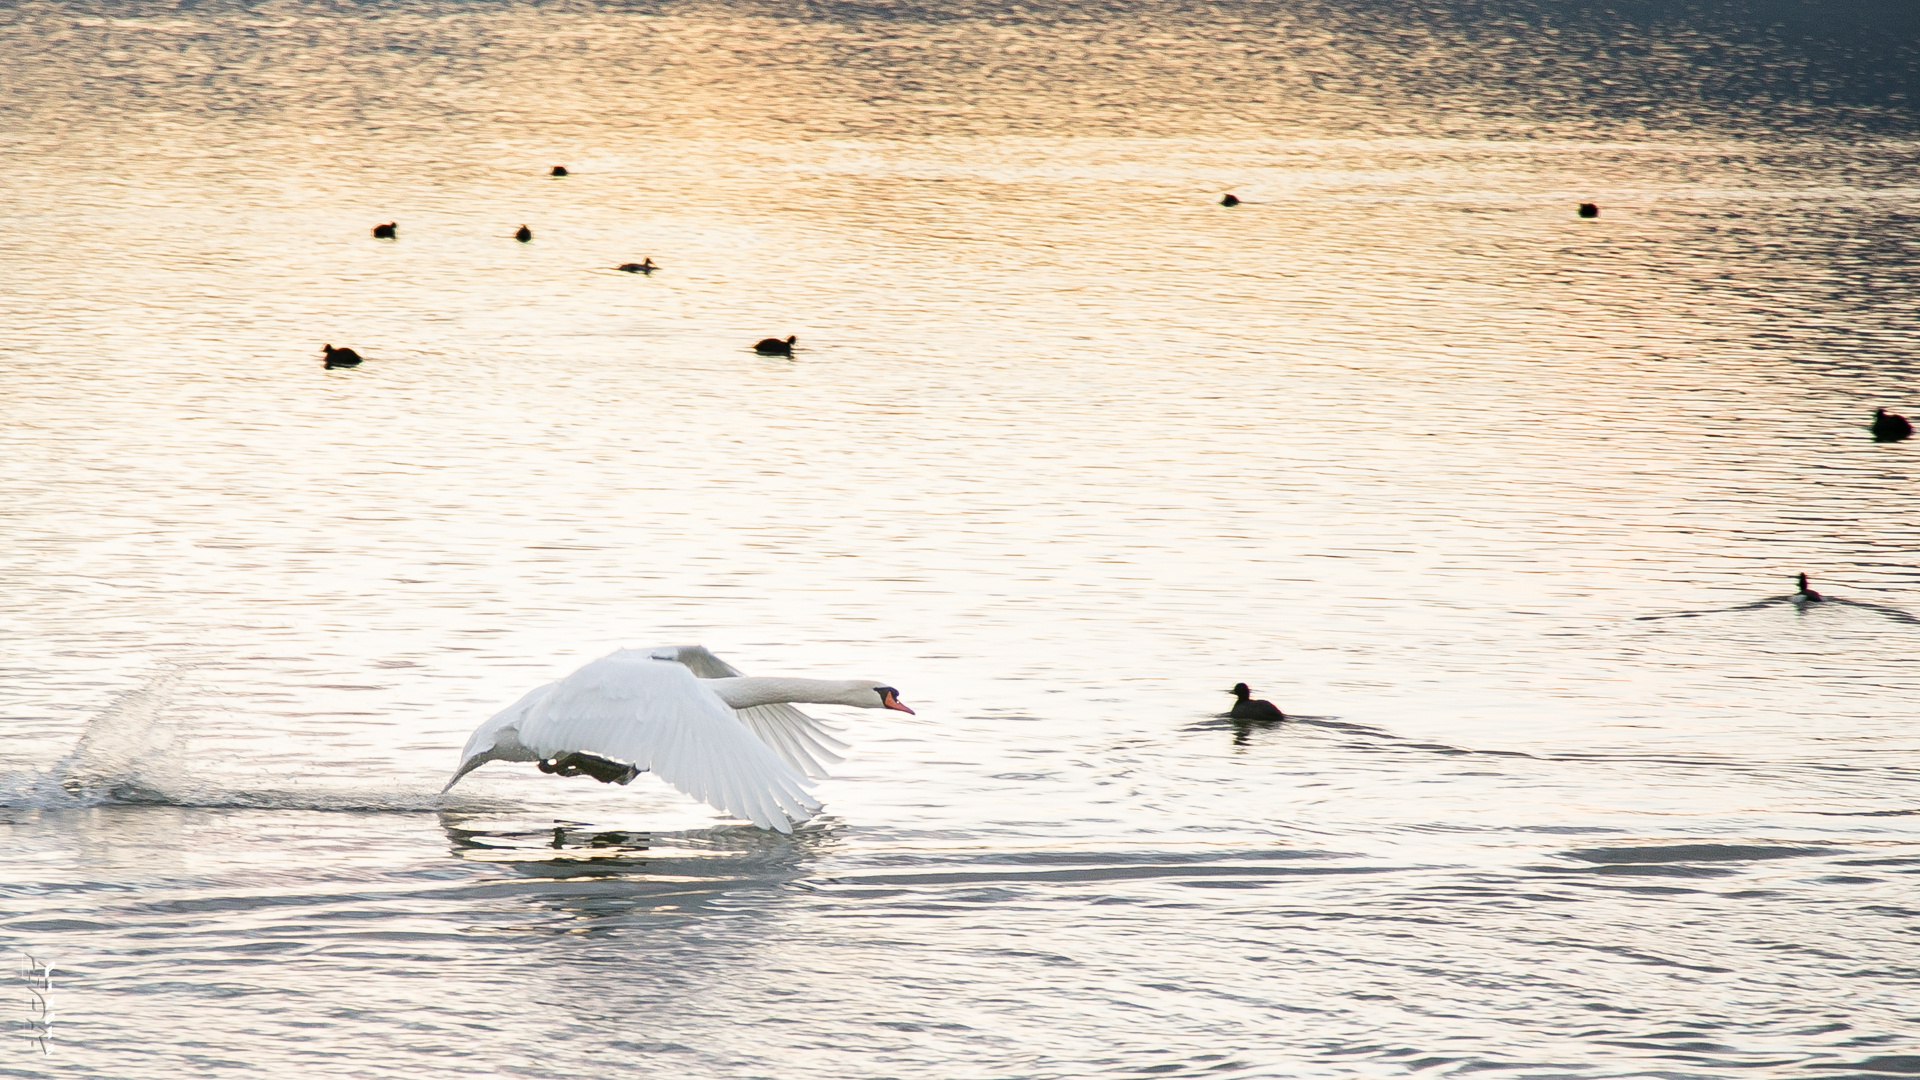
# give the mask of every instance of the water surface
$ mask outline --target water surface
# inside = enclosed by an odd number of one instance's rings
[[[1873,408],[1916,411],[1915,17],[1902,6],[1347,3],[1038,5],[26,4],[0,17],[3,212],[0,620],[0,943],[16,955],[0,1076],[1077,1077],[1092,1075],[1870,1077],[1920,1070],[1913,999],[1920,617],[1912,447],[1868,440]],[[919,712],[837,714],[854,751],[818,789],[827,813],[790,838],[730,822],[648,777],[620,790],[493,764],[439,796],[466,732],[524,691],[617,647],[701,641],[748,672],[882,678]],[[1296,716],[1281,728],[1237,728],[1220,716],[1240,680]],[[365,353],[360,369],[323,371],[322,342]],[[791,334],[794,359],[756,357],[754,339]],[[1831,601],[1788,601],[1801,570]]]

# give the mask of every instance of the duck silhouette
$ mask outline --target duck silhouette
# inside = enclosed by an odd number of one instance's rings
[[[1871,425],[1871,431],[1875,442],[1896,442],[1908,439],[1913,433],[1912,425],[1906,417],[1898,414],[1888,413],[1883,407],[1877,410]]]
[[[659,267],[648,257],[641,262],[637,263],[631,262],[619,265],[616,269],[624,272],[648,274]]]
[[[397,239],[397,222],[388,222],[390,223],[379,224],[373,227],[372,232],[373,237],[377,239]]]
[[[568,169],[565,166],[557,165],[552,167],[550,175],[554,177],[565,177],[569,175]]]
[[[791,356],[797,339],[797,335],[791,335],[784,340],[774,338],[765,338],[755,344],[754,349],[757,353],[764,355],[774,355]]]
[[[1219,205],[1231,208],[1239,205],[1241,201],[1237,196],[1231,193],[1227,193],[1222,198]]]
[[[1796,603],[1820,602],[1825,599],[1821,594],[1813,590],[1809,586],[1807,575],[1803,572],[1797,575],[1798,590],[1790,599]]]
[[[522,224],[514,235],[515,239],[522,243],[530,242],[533,237],[533,233],[527,225]]]
[[[356,351],[348,347],[334,348],[330,343],[323,345],[323,351],[325,355],[324,367],[329,370],[338,367],[355,367],[362,363],[363,359]]]
[[[1594,203],[1587,202],[1579,204],[1577,212],[1579,217],[1585,219],[1597,218],[1600,212],[1598,206]]]
[[[1229,692],[1235,695],[1236,699],[1228,714],[1232,720],[1247,722],[1277,722],[1286,720],[1285,714],[1269,701],[1251,698],[1251,691],[1246,683],[1237,683]]]

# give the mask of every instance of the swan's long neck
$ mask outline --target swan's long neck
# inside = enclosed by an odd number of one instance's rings
[[[877,683],[857,680],[822,680],[774,677],[736,677],[701,680],[702,684],[713,691],[730,707],[740,709],[761,705],[783,703],[835,704],[869,708],[881,707],[875,689]]]

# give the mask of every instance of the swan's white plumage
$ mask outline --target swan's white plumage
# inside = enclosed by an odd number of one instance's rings
[[[764,742],[775,750],[788,765],[809,778],[820,779],[828,776],[825,766],[845,759],[835,751],[847,748],[847,744],[828,733],[834,729],[788,704],[769,704],[736,710],[736,714]],[[701,679],[739,678],[743,674],[704,647],[696,646],[659,647],[647,651],[651,656],[676,660]]]
[[[700,645],[617,651],[589,664],[562,680],[537,688],[481,725],[465,744],[460,768],[446,787],[488,760],[537,761],[582,752],[650,770],[683,792],[761,827],[786,832],[821,808],[805,789],[809,779],[826,776],[825,764],[842,760],[835,750],[845,747],[818,721],[787,704],[763,704],[735,710],[701,680],[741,678],[740,673]]]

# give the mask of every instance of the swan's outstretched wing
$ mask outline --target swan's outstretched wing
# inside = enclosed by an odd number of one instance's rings
[[[847,744],[829,733],[837,730],[787,704],[771,704],[736,710],[737,716],[765,743],[773,748],[788,765],[809,778],[821,779],[829,776],[826,766],[845,759],[835,751],[847,749]],[[701,679],[736,678],[743,674],[702,645],[657,647],[645,651],[654,658],[676,660]]]
[[[632,764],[655,773],[681,791],[762,827],[789,833],[793,823],[807,820],[820,805],[803,789],[806,781],[740,721],[734,712],[681,664],[664,662],[646,650],[621,650],[594,662],[511,708],[514,741],[539,760],[580,752]]]
[[[684,646],[662,646],[644,650],[656,659],[675,660],[688,668],[696,677],[704,679],[743,677],[743,673],[722,660],[702,645]]]

